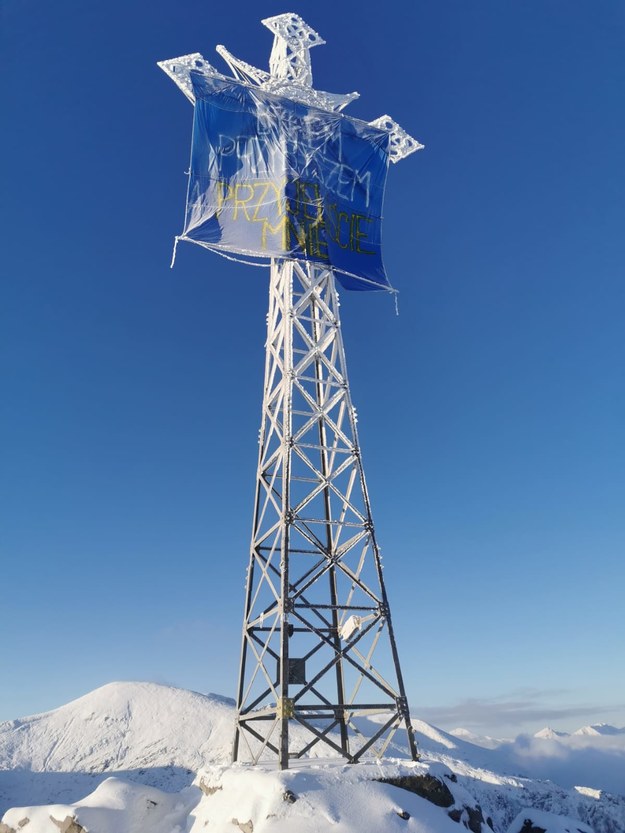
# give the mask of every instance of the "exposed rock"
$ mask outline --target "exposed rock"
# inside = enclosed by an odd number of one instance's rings
[[[448,812],[449,817],[454,821],[462,824],[473,833],[483,833],[483,826],[487,824],[479,804],[472,805],[458,802],[447,785],[443,782],[442,777],[446,778],[453,783],[457,783],[457,779],[454,773],[443,772],[442,776],[429,773],[382,779],[376,780],[410,791],[440,807],[451,808]],[[523,833],[532,833],[532,831],[523,831]],[[490,826],[492,830],[492,820]]]
[[[76,816],[68,816],[62,821],[56,819],[50,815],[50,819],[59,829],[61,833],[87,833],[84,827],[77,821]]]
[[[528,818],[523,821],[522,827],[518,827],[518,833],[546,833],[546,829],[541,827],[534,824],[531,819]]]
[[[420,775],[414,775],[377,779],[382,783],[386,783],[410,791],[423,798],[440,807],[446,808],[454,805],[454,797],[445,783],[440,779],[428,773]]]
[[[508,829],[508,833],[593,833],[593,829],[585,823],[575,818],[532,808],[525,808],[513,821]],[[615,831],[620,829],[615,827]]]
[[[16,833],[16,832],[15,828],[11,827],[8,825],[2,822],[0,822],[0,833]]]
[[[232,824],[238,826],[243,833],[253,833],[253,823],[251,819],[246,822],[240,822],[235,818],[232,819]]]
[[[522,827],[519,833],[546,833],[546,829],[534,824],[530,818],[525,819]]]
[[[223,789],[222,785],[213,786],[209,785],[202,776],[199,783],[199,788],[205,795],[210,796]]]
[[[452,809],[448,813],[449,817],[454,821],[461,823],[473,833],[482,833],[484,824],[489,824],[484,819],[480,805],[477,804],[473,807],[466,805]],[[526,830],[522,833],[528,833]],[[492,824],[488,826],[492,828]]]

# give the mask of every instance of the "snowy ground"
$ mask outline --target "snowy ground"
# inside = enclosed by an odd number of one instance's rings
[[[197,833],[210,816],[212,830],[251,833],[265,831],[299,833],[326,828],[337,833],[404,830],[425,833],[459,833],[463,828],[450,819],[446,811],[403,789],[370,781],[371,763],[347,768],[339,761],[309,760],[306,770],[281,773],[225,766],[229,760],[233,715],[231,700],[148,683],[112,683],[52,712],[0,724],[0,815],[9,809],[48,805],[37,810],[11,810],[2,819],[10,828],[29,817],[28,833],[57,833],[66,819],[75,816],[89,833]],[[565,736],[547,731],[509,741],[482,739],[461,730],[447,733],[414,719],[423,767],[455,775],[454,789],[481,806],[484,819],[490,818],[496,833],[514,833],[519,816],[531,812],[556,814],[565,826],[566,818],[578,822],[572,833],[588,824],[594,833],[625,833],[625,731],[611,726],[585,727],[576,734]],[[291,805],[280,799],[272,809],[262,804],[268,792],[279,797],[288,789],[303,796]],[[208,795],[200,787],[217,778],[221,789]],[[250,810],[232,812],[232,803],[241,805],[242,795],[250,799]],[[400,806],[411,818],[403,819],[392,809]]]

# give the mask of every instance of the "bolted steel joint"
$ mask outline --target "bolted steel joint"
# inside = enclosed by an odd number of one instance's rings
[[[396,701],[397,705],[398,712],[401,717],[409,719],[410,716],[408,707],[407,698],[404,696],[399,696]],[[411,726],[411,728],[414,733],[414,728],[413,730]]]

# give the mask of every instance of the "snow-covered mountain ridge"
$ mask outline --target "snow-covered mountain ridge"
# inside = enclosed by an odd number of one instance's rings
[[[70,804],[93,792],[110,775],[172,793],[189,788],[199,770],[229,763],[234,711],[232,701],[220,696],[202,694],[151,683],[112,683],[53,711],[0,724],[0,815],[9,807],[58,802]],[[414,719],[418,744],[424,761],[447,766],[482,807],[485,819],[490,816],[496,833],[505,833],[513,818],[525,808],[533,807],[585,822],[597,833],[625,833],[625,733],[577,737],[569,748],[559,739],[521,737],[488,749]]]
[[[618,728],[606,723],[601,723],[583,727],[577,730],[573,734],[576,736],[580,735],[587,736],[609,736],[611,737],[617,735],[622,736],[625,743],[625,727],[621,728]]]

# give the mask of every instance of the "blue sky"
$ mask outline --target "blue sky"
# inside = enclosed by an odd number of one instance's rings
[[[254,65],[267,66],[272,39],[260,18],[295,10],[328,41],[311,53],[316,87],[362,95],[348,110],[366,121],[388,112],[427,147],[390,170],[385,207],[385,261],[391,281],[400,291],[398,318],[390,295],[342,293],[343,327],[367,475],[412,712],[432,722],[500,734],[605,721],[625,726],[625,339],[625,109],[625,8],[621,2],[417,0],[410,4],[320,3],[101,2],[9,0],[4,5],[4,246],[2,251],[0,545],[2,599],[0,720],[53,708],[113,679],[144,679],[232,695],[236,678],[260,416],[267,275],[182,244],[174,270],[168,269],[173,238],[182,228],[192,108],[155,62],[199,50],[218,67],[217,42]]]

